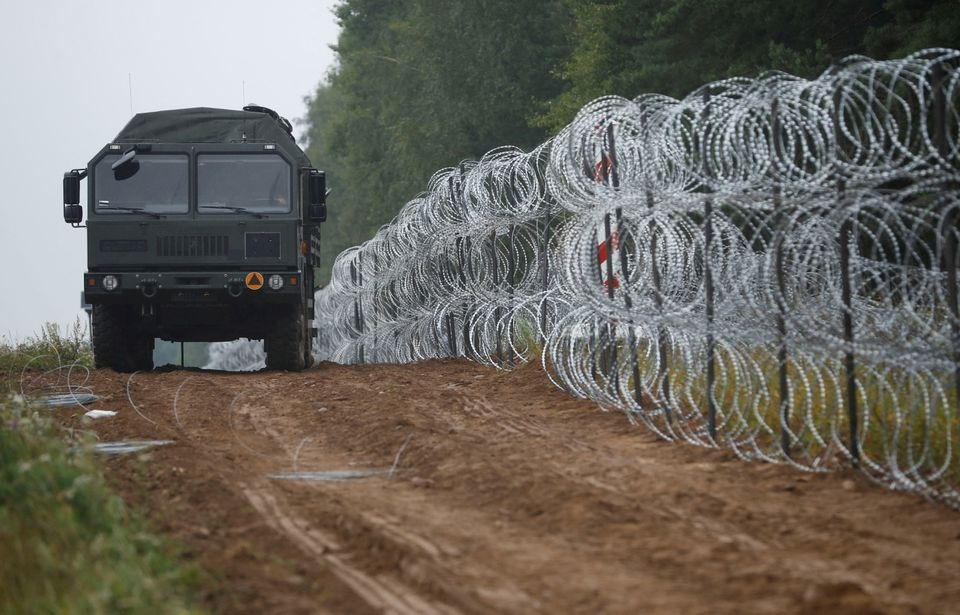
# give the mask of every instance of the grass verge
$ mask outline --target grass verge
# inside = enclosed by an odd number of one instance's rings
[[[95,463],[91,443],[75,438],[67,442],[49,417],[26,401],[12,397],[0,402],[0,589],[0,613],[193,613],[191,595],[201,576],[197,569],[180,563],[173,548],[148,530],[145,520],[127,509],[121,499],[110,491]]]
[[[38,333],[23,340],[15,341],[0,339],[0,393],[19,390],[19,382],[24,370],[35,376],[72,366],[92,369],[94,365],[93,355],[86,326],[78,318],[72,325],[64,329],[55,323],[45,323]]]

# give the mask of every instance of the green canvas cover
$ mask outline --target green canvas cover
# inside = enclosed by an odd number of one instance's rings
[[[293,137],[279,120],[267,112],[243,111],[199,107],[192,108],[141,113],[136,114],[119,133],[113,142],[118,143],[230,143],[251,142],[273,143],[296,160],[299,166],[310,166],[310,161],[296,143]]]

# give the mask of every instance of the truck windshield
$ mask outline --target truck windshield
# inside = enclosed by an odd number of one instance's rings
[[[135,215],[139,213],[159,214],[186,213],[189,208],[188,156],[180,154],[137,154],[136,159],[140,168],[133,176],[123,180],[116,180],[110,166],[121,156],[109,155],[98,162],[95,168],[95,211],[101,214]]]
[[[291,204],[291,177],[289,164],[280,156],[273,154],[201,154],[198,158],[198,207],[201,214],[217,214],[255,213],[262,214],[290,212]]]

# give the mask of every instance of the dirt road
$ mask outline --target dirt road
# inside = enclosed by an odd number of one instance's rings
[[[152,452],[109,459],[106,470],[125,498],[145,508],[158,527],[173,535],[220,580],[208,598],[212,609],[228,612],[320,613],[956,613],[960,602],[960,514],[922,499],[877,488],[857,474],[807,475],[786,467],[738,461],[726,453],[659,441],[620,415],[603,412],[556,389],[536,366],[505,373],[458,360],[397,366],[320,366],[303,373],[232,374],[173,370],[127,376],[101,370],[88,383],[102,399],[92,407],[119,411],[118,416],[88,424],[102,440],[169,439],[176,442]],[[270,476],[294,472],[368,472],[366,477],[340,481],[298,480]],[[79,426],[81,410],[59,410],[64,421]]]

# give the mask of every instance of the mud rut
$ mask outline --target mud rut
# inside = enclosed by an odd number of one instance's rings
[[[960,514],[933,503],[874,487],[858,474],[809,475],[781,466],[740,462],[727,453],[662,442],[617,414],[600,412],[593,403],[569,398],[532,365],[508,374],[463,361],[435,361],[408,365],[344,366],[324,364],[300,374],[174,371],[121,375],[105,370],[94,372],[90,384],[101,399],[94,407],[119,411],[119,416],[84,425],[104,440],[169,438],[177,443],[148,453],[108,459],[107,474],[126,499],[144,508],[159,528],[174,537],[212,574],[209,607],[224,612],[559,613],[952,613],[960,602]],[[345,481],[298,481],[269,477],[280,472],[371,471],[370,477]],[[63,422],[80,427],[81,410],[59,410]]]

